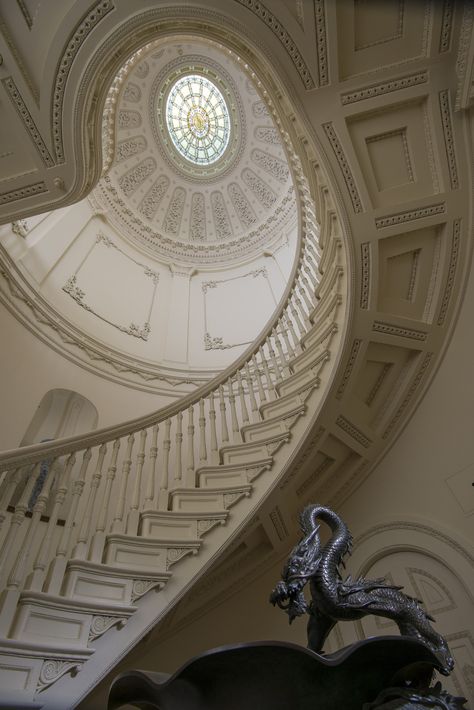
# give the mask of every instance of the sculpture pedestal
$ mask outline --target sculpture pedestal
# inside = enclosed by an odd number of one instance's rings
[[[161,710],[247,710],[254,708],[260,710],[362,710],[364,704],[374,702],[381,691],[394,685],[403,685],[405,679],[411,680],[415,687],[429,684],[433,669],[441,665],[435,654],[424,644],[412,638],[393,636],[364,640],[331,655],[321,655],[297,645],[280,642],[256,642],[223,647],[209,651],[189,661],[173,675],[166,679],[160,674],[142,671],[129,671],[119,676],[112,684],[109,697],[108,710],[115,710],[127,703],[143,708]]]

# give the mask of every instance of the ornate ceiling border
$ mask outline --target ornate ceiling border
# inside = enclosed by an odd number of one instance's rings
[[[160,367],[152,363],[128,356],[108,346],[70,324],[59,311],[33,290],[11,259],[4,248],[0,245],[0,300],[18,321],[49,347],[81,367],[110,380],[138,390],[171,396],[180,397],[206,382],[217,374],[216,370],[189,372],[181,372],[176,369]]]

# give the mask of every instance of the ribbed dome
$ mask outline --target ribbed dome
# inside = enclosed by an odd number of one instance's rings
[[[291,176],[278,128],[252,79],[238,58],[215,44],[197,40],[150,43],[136,53],[121,70],[110,91],[104,123],[105,173],[94,193],[94,199],[107,209],[109,218],[128,237],[151,250],[157,256],[189,263],[222,263],[254,253],[275,240],[281,232],[282,224],[295,219],[295,202]]]

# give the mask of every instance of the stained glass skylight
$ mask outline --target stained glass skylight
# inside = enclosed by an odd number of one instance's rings
[[[227,105],[218,87],[207,78],[199,75],[188,75],[178,79],[172,87],[168,96],[166,107],[166,122],[170,136],[175,147],[181,155],[194,164],[207,165],[214,163],[222,156],[228,144],[230,135],[230,119]]]

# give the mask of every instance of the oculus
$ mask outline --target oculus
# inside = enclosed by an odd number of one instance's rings
[[[198,165],[209,165],[217,161],[223,154],[228,146],[230,135],[230,118],[227,105],[220,91],[215,84],[205,77],[195,74],[180,77],[171,87],[166,104],[166,125],[173,144],[180,154],[189,161]]]

